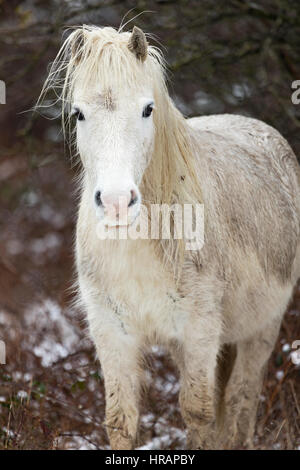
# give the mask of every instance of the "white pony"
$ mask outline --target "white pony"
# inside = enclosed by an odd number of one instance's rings
[[[197,449],[251,446],[264,368],[273,349],[282,318],[300,273],[299,252],[300,178],[297,160],[289,145],[276,130],[257,120],[235,115],[222,115],[185,119],[175,107],[167,92],[162,55],[156,48],[149,45],[143,32],[135,27],[132,32],[119,32],[111,28],[83,26],[75,29],[65,41],[53,65],[43,91],[62,86],[63,115],[67,107],[77,117],[76,132],[78,149],[82,163],[81,198],[76,231],[76,259],[80,302],[86,312],[90,330],[104,372],[106,395],[106,425],[112,449],[131,449],[137,444],[140,394],[143,375],[143,357],[150,344],[158,343],[167,347],[179,369],[181,382],[180,406],[188,431],[188,446]],[[142,239],[104,240],[99,237],[99,226],[118,232],[138,223],[141,204],[150,208],[151,204],[194,204],[204,203],[205,225],[205,242],[202,250],[185,250],[185,240]]]

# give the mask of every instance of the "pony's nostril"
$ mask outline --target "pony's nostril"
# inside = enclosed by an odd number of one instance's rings
[[[98,190],[95,194],[95,201],[97,205],[97,206],[101,206],[102,205],[101,196],[101,192],[99,191]]]
[[[134,190],[131,190],[131,198],[129,203],[128,206],[129,207],[133,206],[138,200],[137,194],[136,194]]]

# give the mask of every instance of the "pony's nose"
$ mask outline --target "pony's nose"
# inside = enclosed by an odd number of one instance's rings
[[[97,206],[101,206],[102,204],[101,197],[101,193],[100,191],[96,191],[95,196],[95,201]]]
[[[122,212],[127,211],[128,207],[132,206],[137,202],[138,198],[136,191],[132,189],[132,190],[128,191],[110,192],[108,193],[97,191],[95,195],[95,200],[97,205],[101,206],[109,212],[112,210],[118,215]]]

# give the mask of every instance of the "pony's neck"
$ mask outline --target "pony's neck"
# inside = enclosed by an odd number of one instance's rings
[[[160,107],[155,111],[156,113],[154,120],[156,131],[155,140],[152,157],[143,179],[142,191],[144,200],[155,204],[190,203],[202,202],[202,197],[197,176],[196,163],[196,155],[197,149],[196,140],[193,133],[194,132],[178,109],[174,105],[169,95],[166,92],[160,102]]]

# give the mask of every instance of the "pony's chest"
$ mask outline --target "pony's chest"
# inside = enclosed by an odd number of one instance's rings
[[[123,249],[110,254],[102,265],[103,271],[102,275],[105,279],[105,292],[111,304],[115,306],[115,311],[125,327],[130,330],[148,337],[160,337],[167,340],[174,339],[180,340],[186,316],[185,300],[181,297],[176,288],[174,281],[152,250],[146,246],[138,245],[133,249]]]

